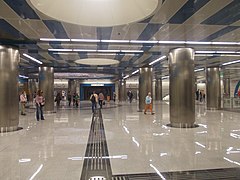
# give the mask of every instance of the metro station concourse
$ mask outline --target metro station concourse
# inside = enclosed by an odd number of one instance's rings
[[[0,180],[152,180],[158,179],[169,180],[240,179],[240,23],[240,0],[61,0],[54,1],[44,0],[0,0],[0,7]],[[102,93],[104,97],[102,109],[96,101],[97,107],[92,113],[92,103],[89,98],[94,91],[98,95]],[[37,103],[45,99],[42,120],[37,121],[36,113]],[[146,106],[153,108],[153,112],[143,112]],[[43,99],[35,94],[43,91]],[[28,101],[23,104],[21,93]]]

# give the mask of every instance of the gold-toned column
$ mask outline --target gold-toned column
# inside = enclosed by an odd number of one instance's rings
[[[152,72],[152,68],[150,67],[143,67],[139,69],[139,107],[138,111],[143,111],[145,106],[145,98],[147,95],[149,91],[152,95],[153,90],[152,87],[153,82],[151,81],[153,81]]]
[[[53,67],[39,67],[39,89],[43,91],[43,95],[45,98],[45,103],[44,110],[47,112],[54,112],[54,71]]]
[[[20,58],[19,51],[17,48],[10,46],[0,45],[0,132],[12,131],[17,130],[19,122],[19,106],[18,85],[18,65]]]
[[[194,127],[195,117],[195,95],[194,90],[195,86],[194,69],[194,50],[191,48],[177,48],[172,50],[169,54],[169,61],[170,83],[170,120],[171,126],[176,127]]]

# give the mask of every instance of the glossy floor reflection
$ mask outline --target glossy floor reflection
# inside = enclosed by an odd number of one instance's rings
[[[169,104],[161,101],[154,104],[155,115],[145,115],[141,112],[137,112],[137,102],[131,104],[125,103],[119,105],[107,103],[102,110],[102,116],[112,173],[115,177],[128,174],[149,174],[153,173],[159,175],[159,179],[164,179],[158,174],[179,171],[202,170],[224,168],[240,168],[240,126],[239,113],[224,111],[208,111],[203,104],[196,105],[196,122],[199,126],[198,128],[184,129],[173,128],[166,126],[169,122]],[[2,133],[0,137],[0,175],[1,179],[80,179],[83,167],[84,158],[87,146],[92,120],[92,114],[89,102],[82,102],[79,108],[69,108],[64,106],[58,109],[56,114],[46,114],[44,121],[37,122],[34,115],[34,109],[27,109],[27,116],[20,116],[20,125],[24,130],[14,132]]]

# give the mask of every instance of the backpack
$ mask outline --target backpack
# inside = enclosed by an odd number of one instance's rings
[[[94,95],[92,95],[90,100],[91,100],[92,103],[95,103],[96,101],[96,99]]]

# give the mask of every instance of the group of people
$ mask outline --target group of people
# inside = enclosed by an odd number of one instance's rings
[[[97,94],[96,93],[94,90],[90,97],[90,100],[92,104],[92,113],[94,113],[97,108],[97,104],[99,104],[100,108],[101,110],[104,104],[105,106],[105,102],[104,100],[105,98],[102,92],[99,93],[99,95]]]
[[[68,103],[69,107],[70,107],[72,102],[74,108],[75,106],[77,108],[79,105],[79,101],[80,97],[78,93],[73,93],[73,96],[69,90],[67,95]]]
[[[38,89],[37,93],[36,93],[33,95],[34,101],[36,108],[36,118],[38,122],[41,117],[41,120],[44,120],[43,111],[43,107],[45,103],[45,98],[43,96],[43,91],[39,90]],[[25,111],[27,100],[28,102],[27,98],[25,90],[24,92],[23,90],[20,96],[20,102],[21,110],[20,108],[21,114],[22,115],[26,115],[26,111]]]
[[[196,92],[196,100],[201,102],[205,102],[205,94],[203,90],[199,90],[199,88]]]

